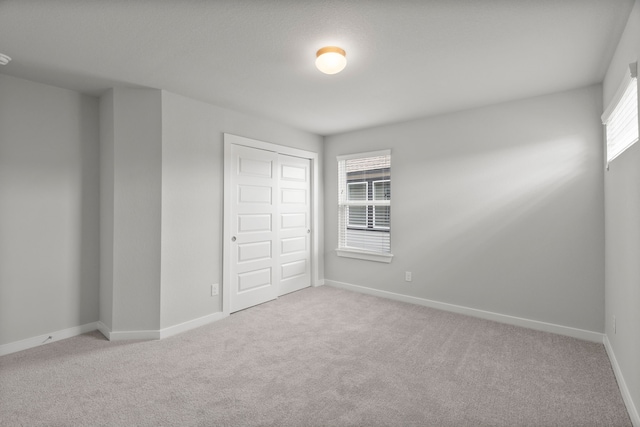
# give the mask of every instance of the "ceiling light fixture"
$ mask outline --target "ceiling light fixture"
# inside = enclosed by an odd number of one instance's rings
[[[341,71],[345,68],[347,62],[346,59],[346,52],[341,48],[333,46],[327,46],[329,47],[324,47],[318,50],[316,54],[316,67],[322,72],[326,74],[335,74]]]
[[[12,59],[8,56],[0,53],[0,65],[4,65],[8,64],[11,60]]]

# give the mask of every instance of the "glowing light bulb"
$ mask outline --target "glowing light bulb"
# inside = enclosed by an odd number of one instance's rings
[[[346,59],[346,54],[344,50],[338,47],[332,46],[324,47],[317,51],[316,66],[320,71],[326,74],[335,74],[341,71],[345,68],[347,62]]]

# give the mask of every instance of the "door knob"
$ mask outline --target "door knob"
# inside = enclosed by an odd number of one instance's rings
[[[307,229],[307,234],[311,233],[310,232],[310,229]]]
[[[231,239],[232,242],[235,242],[236,240],[236,236],[233,236]]]

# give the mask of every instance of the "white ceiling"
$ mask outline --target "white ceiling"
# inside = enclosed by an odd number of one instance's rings
[[[113,85],[136,85],[163,89],[228,108],[264,117],[308,131],[324,135],[580,87],[601,82],[632,7],[634,0],[361,0],[297,0],[0,0],[0,52],[13,57],[13,61],[0,69],[1,73],[97,95]],[[319,73],[314,66],[316,49],[334,43],[347,51],[348,66],[342,73],[330,76]]]

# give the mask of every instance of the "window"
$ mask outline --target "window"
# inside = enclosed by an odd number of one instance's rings
[[[390,150],[350,155],[338,157],[338,205],[339,231],[337,255],[342,256],[384,262],[390,262],[392,258],[390,241],[391,227],[391,195]]]
[[[638,111],[637,62],[629,65],[629,71],[610,105],[602,116],[602,121],[605,126],[607,161],[607,165],[639,139]]]

